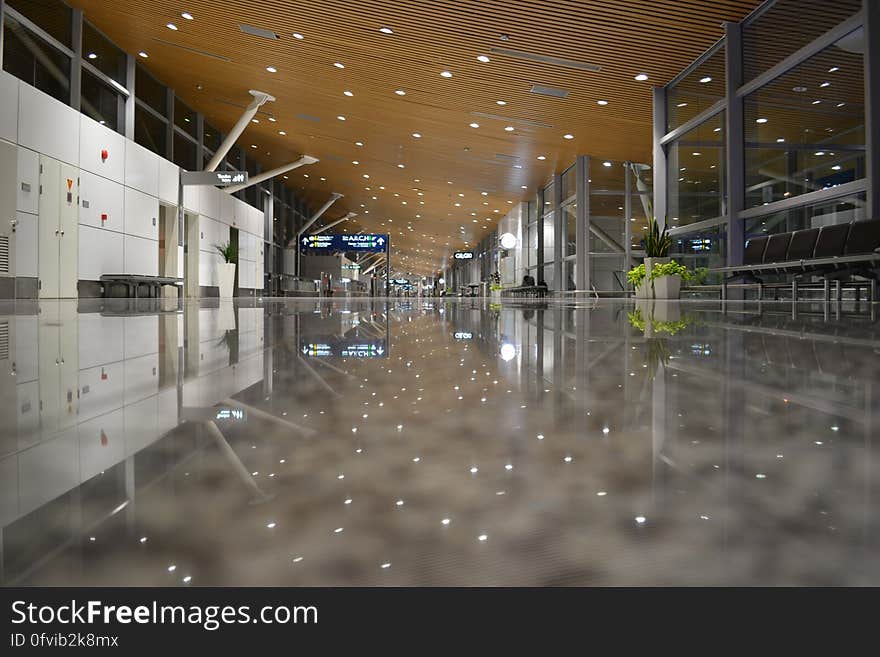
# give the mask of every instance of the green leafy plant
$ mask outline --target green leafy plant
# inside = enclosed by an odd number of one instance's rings
[[[490,285],[490,290],[493,291],[498,291],[502,290],[502,286],[499,284],[494,284],[494,283]]]
[[[665,333],[669,335],[675,335],[689,325],[689,321],[686,319],[682,319],[678,321],[652,321],[652,327],[655,332],[660,333]]]
[[[661,277],[679,275],[683,281],[688,281],[692,278],[692,274],[684,265],[677,263],[674,259],[667,263],[658,263],[654,265],[650,274],[650,280],[653,281]]]
[[[224,258],[224,261],[228,264],[233,264],[237,262],[238,256],[238,247],[230,242],[223,244],[214,244],[216,251]]]
[[[666,257],[671,246],[672,240],[667,231],[666,226],[661,230],[656,218],[650,218],[646,234],[644,239],[645,245],[646,256],[651,258],[662,257]]]
[[[635,288],[640,287],[646,276],[646,267],[644,263],[631,269],[627,274],[627,281]]]
[[[644,331],[646,327],[646,323],[644,319],[640,308],[637,308],[633,311],[626,314],[631,325],[640,331]]]

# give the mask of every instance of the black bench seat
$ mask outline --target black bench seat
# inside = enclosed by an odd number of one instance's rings
[[[505,288],[501,291],[502,296],[524,297],[545,297],[548,291],[548,288],[544,286],[517,286],[519,287]]]
[[[121,285],[126,287],[126,296],[132,298],[142,298],[140,293],[143,289],[146,293],[143,298],[158,298],[162,287],[167,285],[182,286],[184,282],[182,278],[128,274],[105,274],[100,277],[100,281],[103,285],[103,296],[107,298],[112,296],[111,292],[114,285]]]

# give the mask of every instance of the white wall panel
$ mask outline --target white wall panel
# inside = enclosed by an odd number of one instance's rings
[[[80,474],[82,481],[86,481],[124,460],[125,456],[125,436],[124,411],[119,407],[115,412],[109,413],[82,423],[78,427],[79,465]]]
[[[124,235],[124,273],[158,276],[159,245],[158,241],[145,239],[134,236]]]
[[[124,255],[124,238],[122,234],[107,230],[81,225],[79,229],[79,269],[78,278],[82,280],[99,281],[102,274],[136,273],[126,271]],[[157,252],[156,259],[158,259],[158,245]]]
[[[79,112],[22,82],[19,87],[19,106],[18,143],[28,148],[74,166],[78,165],[79,149]]]
[[[158,392],[159,377],[158,372],[159,358],[158,354],[151,354],[146,356],[130,359],[124,361],[124,403],[128,405],[154,395]]]
[[[158,195],[161,201],[174,206],[178,206],[179,174],[180,171],[178,166],[162,158],[159,158],[159,191]]]
[[[79,413],[79,421],[85,421],[122,408],[124,400],[124,383],[123,362],[117,362],[88,369],[82,369],[79,373],[80,404]]]
[[[125,216],[124,210],[125,188],[119,183],[86,171],[80,171],[80,199],[79,224],[123,233]],[[105,221],[101,221],[103,216],[107,217]],[[133,194],[139,193],[129,190]]]
[[[17,315],[14,319],[15,325],[15,348],[16,378],[19,383],[38,379],[38,322],[36,316]]]
[[[217,188],[209,185],[205,185],[196,187],[200,190],[200,214],[214,219],[219,220],[221,215],[221,202],[220,195],[226,193],[221,191]]]
[[[124,416],[126,455],[131,456],[156,441],[159,437],[157,427],[157,397],[153,395],[145,400],[126,406],[124,410]]]
[[[178,411],[177,388],[175,387],[161,391],[157,398],[157,433],[161,436],[175,428],[178,423]]]
[[[24,383],[20,383],[16,385],[17,407],[16,411],[17,417],[17,426],[19,436],[31,436],[39,434],[40,415],[39,410],[40,399],[39,392],[39,382],[35,380]]]
[[[125,358],[129,359],[159,352],[159,319],[157,315],[124,317],[124,332]]]
[[[234,207],[237,200],[236,198],[225,192],[221,192],[220,197],[220,216],[218,217],[222,223],[229,225],[235,225],[235,211]]]
[[[43,505],[74,487],[80,483],[77,432],[74,428],[54,438],[39,444],[19,454],[19,476],[20,513],[24,515]]]
[[[199,286],[217,286],[217,265],[220,261],[219,254],[217,257],[205,252],[200,252],[199,257]]]
[[[16,215],[17,223],[15,237],[15,276],[38,278],[38,216],[19,211]]]
[[[184,208],[195,213],[200,213],[200,195],[198,186],[190,186],[183,186],[183,196]]]
[[[0,139],[4,139],[11,142],[17,142],[18,126],[19,80],[13,76],[4,71],[0,71]]]
[[[109,363],[120,361],[124,359],[124,321],[122,317],[105,317],[96,313],[80,313],[79,318],[79,365],[81,369],[85,370]],[[122,383],[120,378],[115,383],[121,387]]]
[[[25,148],[19,147],[17,155],[17,166],[18,170],[16,184],[16,209],[33,214],[38,214],[39,192],[39,153]]]
[[[126,140],[125,157],[125,174],[124,181],[126,186],[136,189],[154,197],[158,197],[159,181],[159,156],[134,142]]]
[[[249,211],[251,206],[239,199],[235,198],[234,201],[234,225],[237,227],[242,227],[248,225],[249,221]]]
[[[158,228],[159,206],[157,198],[128,187],[125,190],[125,211],[124,232],[128,235],[132,235],[158,241]]]
[[[126,140],[122,135],[81,114],[80,121],[79,164],[82,169],[120,183],[124,182]],[[105,152],[107,157],[101,157]]]
[[[264,221],[264,211],[254,208],[250,208],[249,224],[247,230],[251,234],[259,236],[262,240]]]

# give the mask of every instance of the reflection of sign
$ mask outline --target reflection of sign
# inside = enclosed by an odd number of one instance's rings
[[[232,185],[243,184],[248,181],[248,171],[202,171],[200,172],[181,172],[180,176],[182,185],[201,185],[228,186]]]
[[[410,284],[409,280],[405,279],[392,279],[391,283],[398,285],[408,285]]]
[[[473,333],[469,332],[455,332],[454,338],[460,340],[469,340],[473,338]]]
[[[243,409],[235,408],[220,408],[216,414],[215,419],[220,420],[226,420],[230,419],[239,421],[246,420],[246,414]]]
[[[361,251],[366,252],[383,252],[387,251],[388,236],[381,234],[360,234],[356,235],[338,234],[320,234],[303,236],[300,242],[301,249],[318,251],[333,252]]]
[[[304,356],[315,357],[365,358],[378,358],[386,356],[386,344],[384,340],[365,340],[357,338],[347,339],[329,340],[317,342],[301,342],[301,352]]]
[[[340,269],[347,270],[358,270],[360,269],[360,265],[358,264],[343,264]]]
[[[472,251],[458,251],[454,253],[454,259],[461,260],[466,260],[473,259],[474,255]]]

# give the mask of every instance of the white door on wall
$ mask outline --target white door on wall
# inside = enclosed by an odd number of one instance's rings
[[[15,250],[14,236],[16,223],[17,194],[16,190],[18,162],[18,154],[16,146],[0,141],[0,277],[10,277],[15,275],[15,264],[14,260]]]
[[[42,155],[40,162],[39,244],[39,298],[77,298],[78,263],[78,204],[79,182],[77,169]]]

